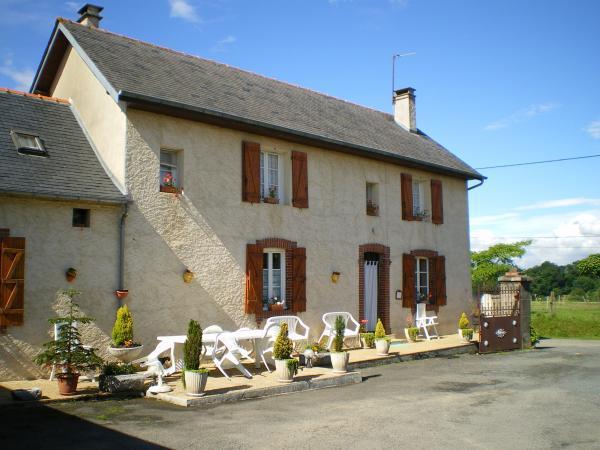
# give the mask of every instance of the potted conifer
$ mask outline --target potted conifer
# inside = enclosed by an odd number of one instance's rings
[[[349,359],[349,354],[343,351],[343,346],[346,323],[342,316],[337,316],[334,327],[335,335],[333,342],[333,350],[330,354],[333,371],[335,373],[346,373]]]
[[[472,339],[474,331],[470,326],[470,322],[465,312],[463,312],[459,320],[459,326],[458,333],[461,339],[468,342]]]
[[[285,322],[280,324],[280,330],[273,347],[273,357],[275,361],[277,380],[278,382],[287,383],[291,383],[297,372],[298,364],[298,360],[292,358],[291,354],[293,350],[293,344],[291,340],[288,336],[288,326]]]
[[[129,363],[135,359],[142,353],[143,345],[134,342],[133,337],[133,318],[126,304],[124,305],[117,310],[116,320],[112,330],[112,343],[108,350],[110,354],[125,363]]]
[[[183,380],[187,395],[192,396],[203,396],[206,385],[208,376],[208,369],[200,369],[200,360],[202,349],[202,329],[197,321],[190,320],[188,327],[187,338],[184,344],[184,359]]]
[[[92,348],[83,346],[81,336],[77,325],[92,323],[94,319],[81,314],[78,306],[73,300],[74,296],[80,293],[74,290],[67,290],[62,292],[68,299],[68,311],[65,316],[48,319],[49,323],[57,326],[58,335],[52,340],[43,345],[44,350],[34,359],[37,364],[49,368],[53,366],[59,370],[56,376],[58,383],[58,387],[60,395],[74,395],[76,391],[80,372],[95,369],[102,364],[101,358],[97,356]]]
[[[384,356],[388,354],[391,341],[391,339],[386,336],[386,332],[383,324],[380,319],[378,319],[375,330],[375,342],[376,350],[378,355]]]

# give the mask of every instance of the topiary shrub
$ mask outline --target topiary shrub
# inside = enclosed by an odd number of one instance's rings
[[[187,338],[183,349],[184,355],[184,370],[191,370],[198,371],[200,364],[200,358],[202,350],[202,330],[198,322],[194,320],[190,320],[188,327]]]
[[[468,341],[472,340],[474,332],[474,330],[470,328],[463,328],[462,331],[462,335],[464,340]]]
[[[419,328],[415,327],[410,327],[406,330],[408,330],[409,339],[414,342],[415,340],[416,342],[419,334]]]
[[[466,314],[466,313],[463,312],[459,320],[459,321],[458,325],[459,329],[465,329],[469,328],[470,322]]]
[[[385,339],[386,337],[386,331],[382,322],[381,319],[378,319],[375,330],[375,339]]]
[[[342,352],[343,347],[346,323],[343,316],[337,316],[334,327],[335,331],[335,336],[333,342],[334,352]]]
[[[287,323],[281,323],[280,330],[275,342],[273,349],[273,355],[274,359],[282,360],[286,360],[291,359],[291,354],[293,350],[293,344],[291,340],[288,336],[288,327]]]
[[[368,333],[361,333],[360,336],[364,341],[365,346],[368,348],[372,348],[374,345],[375,337],[374,333],[370,332],[366,332]]]
[[[126,305],[124,305],[118,309],[116,319],[112,331],[112,341],[113,347],[128,347],[133,346],[133,318]]]

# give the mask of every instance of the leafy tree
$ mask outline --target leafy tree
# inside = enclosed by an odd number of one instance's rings
[[[532,267],[526,270],[524,273],[532,279],[531,288],[531,292],[535,295],[548,296],[555,289],[564,287],[564,268],[548,261],[545,261],[540,265]]]
[[[600,254],[593,254],[588,256],[588,257],[577,262],[577,267],[580,273],[588,276],[594,278],[600,278]]]
[[[471,268],[473,289],[478,290],[489,288],[495,286],[497,278],[507,272],[510,268],[515,266],[514,259],[523,256],[527,250],[524,248],[531,244],[532,240],[526,240],[513,243],[503,243],[494,245],[485,250],[477,252],[471,252]]]

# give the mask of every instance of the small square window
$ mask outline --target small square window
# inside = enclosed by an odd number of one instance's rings
[[[13,130],[11,133],[13,140],[18,153],[23,154],[37,156],[47,156],[47,152],[44,146],[42,141],[39,136],[27,133],[17,132]]]
[[[160,192],[180,192],[182,188],[182,184],[181,180],[182,170],[181,171],[182,160],[181,151],[165,150],[160,150]]]
[[[73,210],[72,227],[80,227],[85,228],[90,227],[90,210],[86,209],[74,208]]]

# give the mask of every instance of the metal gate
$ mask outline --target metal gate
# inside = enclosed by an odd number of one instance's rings
[[[485,353],[518,349],[522,348],[521,323],[521,310],[520,306],[521,288],[520,283],[500,283],[499,287],[492,292],[484,293],[479,300],[480,319],[479,348],[480,353]]]

